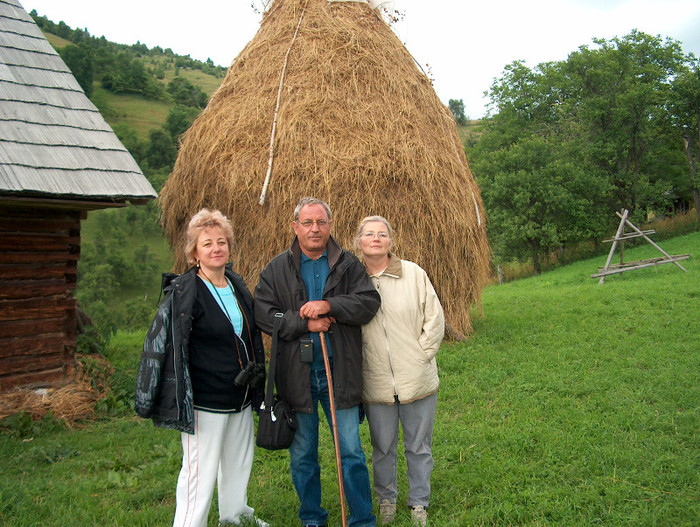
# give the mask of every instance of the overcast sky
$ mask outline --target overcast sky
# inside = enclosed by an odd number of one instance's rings
[[[583,45],[592,45],[592,38],[609,39],[626,35],[634,29],[680,41],[684,51],[700,56],[700,0],[535,0],[528,2],[513,0],[442,0],[394,0],[393,7],[403,13],[403,20],[393,28],[417,61],[429,72],[438,95],[445,104],[451,99],[463,99],[468,117],[477,118],[484,116],[487,100],[483,94],[501,74],[505,66],[516,60],[524,60],[530,68],[544,62],[563,59]],[[103,3],[93,0],[19,0],[28,12],[34,9],[54,22],[64,21],[69,27],[86,29],[94,36],[125,44],[140,42],[150,47],[159,46],[203,61],[210,57],[217,65],[228,66],[257,31],[261,17],[250,5],[260,5],[260,0],[124,0]]]

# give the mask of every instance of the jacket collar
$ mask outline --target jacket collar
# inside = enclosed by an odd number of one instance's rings
[[[394,278],[402,278],[402,270],[401,259],[397,257],[393,253],[389,253],[389,264],[381,273],[382,276],[388,276]],[[371,276],[376,276],[375,274]]]
[[[337,243],[331,235],[326,248],[329,267],[332,269],[338,261],[342,252],[342,248]],[[295,236],[291,244],[289,251],[291,252],[296,268],[299,270],[302,251],[297,237]]]

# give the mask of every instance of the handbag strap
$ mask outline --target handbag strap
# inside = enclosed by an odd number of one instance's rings
[[[270,355],[270,363],[268,373],[267,385],[265,399],[265,408],[272,408],[274,400],[275,372],[279,327],[284,313],[279,312],[274,314],[274,322],[272,334],[272,341]]]

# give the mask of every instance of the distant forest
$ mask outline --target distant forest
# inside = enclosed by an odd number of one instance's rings
[[[159,128],[151,130],[147,141],[139,140],[133,130],[115,126],[115,131],[157,189],[161,187],[176,158],[178,137],[187,129],[207,103],[207,95],[197,86],[179,74],[180,70],[196,70],[221,80],[226,72],[226,68],[214,65],[210,58],[205,62],[174,54],[170,48],[164,49],[158,46],[151,48],[139,43],[131,45],[116,44],[105,39],[92,36],[87,30],[73,29],[63,22],[55,23],[33,10],[30,14],[42,30],[67,40],[70,44],[61,47],[58,51],[88,97],[92,98],[96,81],[106,90],[116,95],[136,94],[148,100],[163,101],[171,105],[165,123]],[[166,69],[174,69],[174,78],[168,82],[164,82]],[[99,102],[92,100],[100,108]]]

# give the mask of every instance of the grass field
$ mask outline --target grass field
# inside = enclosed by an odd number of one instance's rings
[[[700,277],[700,232],[663,241],[663,248],[673,254],[691,253],[685,274],[670,264],[608,278],[603,286],[589,277],[606,258],[582,261],[536,277],[488,287],[484,292],[483,313],[475,312],[474,333],[467,343],[446,342],[438,355],[441,383],[433,448],[435,464],[429,522],[432,526],[522,525],[691,526],[700,525]],[[0,443],[0,459],[5,475],[0,482],[0,526],[78,525],[141,526],[170,525],[174,509],[174,489],[180,461],[179,435],[161,430],[131,415],[127,407],[144,332],[120,333],[113,337],[105,353],[117,370],[113,378],[115,394],[104,406],[102,419],[65,431],[50,422],[21,432],[15,427],[6,428]],[[248,499],[259,515],[278,527],[296,525],[297,500],[289,478],[287,453],[256,451]],[[322,435],[322,473],[325,505],[331,511],[330,526],[340,525],[333,452],[327,429]],[[655,249],[646,246],[624,251],[627,260],[655,257]],[[405,464],[399,463],[400,505],[406,500]],[[410,526],[409,510],[400,506],[396,527]],[[365,447],[369,443],[366,423],[361,430]],[[209,526],[218,524],[213,509]]]

